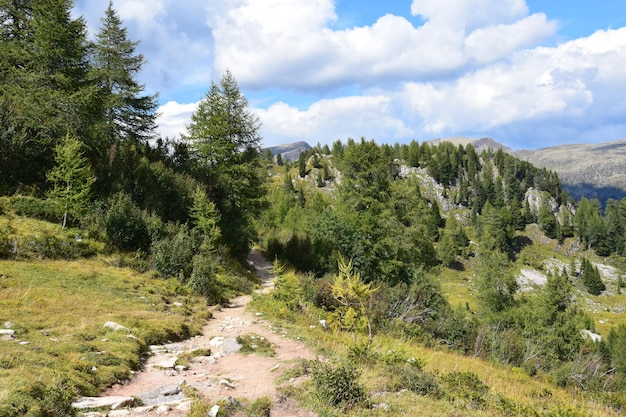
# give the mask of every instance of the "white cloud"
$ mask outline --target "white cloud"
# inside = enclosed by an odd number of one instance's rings
[[[619,70],[621,63],[626,62],[626,28],[614,31],[597,32],[588,38],[571,41],[553,48],[543,47],[514,53],[508,61],[485,67],[463,76],[453,82],[431,83],[407,83],[403,92],[404,100],[412,110],[414,118],[420,121],[425,132],[439,134],[468,131],[488,131],[524,121],[530,123],[544,123],[546,119],[554,118],[554,122],[581,125],[598,123],[602,113],[613,111],[612,117],[625,117],[626,74]]]
[[[350,137],[357,139],[363,136],[369,139],[378,139],[382,141],[391,141],[412,136],[413,131],[406,126],[402,120],[393,114],[392,98],[381,95],[364,95],[322,100],[315,103],[306,110],[299,110],[285,103],[280,102],[272,105],[267,109],[256,109],[262,124],[262,132],[265,139],[265,146],[300,140],[305,140],[314,143],[330,143],[338,139],[345,140]]]
[[[190,122],[191,116],[196,110],[199,103],[181,104],[171,101],[158,108],[159,117],[158,119],[159,131],[162,137],[176,138],[185,132],[186,125]]]
[[[243,84],[257,88],[270,84],[288,88],[324,88],[346,83],[369,86],[379,82],[381,78],[419,81],[425,78],[440,77],[442,72],[456,72],[476,62],[492,62],[502,58],[516,48],[532,45],[553,34],[556,29],[555,23],[548,21],[544,15],[529,15],[524,0],[476,0],[414,1],[411,11],[428,19],[424,25],[415,28],[404,16],[383,15],[374,25],[331,31],[330,24],[335,18],[332,0],[314,0],[306,2],[295,0],[256,1],[252,0],[225,0],[219,4],[220,13],[212,14],[209,21],[215,40],[215,66],[219,73],[229,67]],[[488,38],[493,47],[488,50],[478,44]]]

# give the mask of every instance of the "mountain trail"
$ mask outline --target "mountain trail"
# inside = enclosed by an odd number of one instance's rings
[[[192,402],[184,396],[182,386],[186,385],[195,389],[204,398],[215,404],[219,401],[239,401],[244,404],[263,397],[269,398],[272,403],[271,416],[276,417],[312,417],[317,415],[309,411],[298,409],[294,401],[283,396],[276,389],[276,379],[298,359],[314,359],[315,355],[301,342],[291,339],[276,329],[258,313],[246,311],[246,307],[252,298],[248,295],[234,298],[227,307],[214,307],[212,311],[213,316],[203,328],[202,334],[181,342],[151,347],[152,354],[132,380],[120,385],[113,386],[104,393],[105,398],[120,399],[136,397],[142,400],[143,406],[128,409],[123,407],[123,401],[111,407],[119,409],[102,413],[84,413],[89,417],[106,416],[156,417],[164,415],[178,417],[187,416]],[[244,355],[238,351],[240,346],[236,337],[251,334],[271,342],[276,354],[271,358],[252,354]],[[272,290],[274,277],[271,263],[267,262],[258,251],[252,251],[248,258],[249,264],[255,268],[262,282],[259,292],[265,293]],[[188,366],[177,366],[177,361],[182,355],[201,349],[210,349],[210,356],[197,356],[190,360]]]

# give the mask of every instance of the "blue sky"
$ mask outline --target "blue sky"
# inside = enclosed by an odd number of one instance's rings
[[[139,49],[148,61],[140,77],[149,93],[160,92],[160,132],[171,137],[179,135],[212,80],[218,81],[227,68],[232,71],[262,123],[263,146],[303,140],[313,144],[363,137],[385,143],[461,136],[493,138],[515,149],[533,149],[567,143],[594,143],[626,139],[626,13],[623,0],[417,0],[184,0],[113,0],[131,39],[141,41]],[[107,3],[101,0],[76,0],[75,13],[86,18],[91,34],[97,31]]]

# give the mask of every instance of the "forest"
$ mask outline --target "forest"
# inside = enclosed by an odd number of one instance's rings
[[[211,304],[224,303],[231,295],[252,290],[255,281],[245,275],[245,257],[255,244],[280,272],[275,293],[265,303],[268,315],[295,323],[300,312],[327,319],[333,331],[352,335],[347,358],[354,364],[375,362],[373,338],[392,337],[431,349],[442,349],[508,367],[589,398],[619,413],[626,407],[626,326],[623,322],[606,330],[601,342],[582,337],[581,331],[596,332],[596,318],[585,309],[584,297],[621,296],[623,285],[621,275],[615,283],[602,277],[597,264],[605,258],[619,263],[626,252],[626,201],[574,200],[564,191],[557,173],[537,168],[498,149],[477,153],[473,146],[431,145],[427,142],[385,144],[364,138],[317,145],[292,162],[261,148],[260,125],[230,70],[210,85],[181,138],[162,138],[157,132],[158,94],[149,94],[138,80],[145,61],[110,2],[93,40],[89,40],[84,18],[72,18],[72,0],[0,1],[0,217],[0,259],[17,262],[115,257],[115,265],[176,281]],[[393,371],[410,374],[417,394],[442,397],[442,387],[456,384],[418,367]],[[57,223],[66,233],[24,236],[16,226],[18,217]],[[545,285],[523,291],[516,275],[522,267],[533,267],[546,273]],[[446,276],[471,276],[454,302],[445,288]],[[13,404],[0,409],[0,415],[56,415]],[[364,392],[348,383],[346,397],[332,407],[354,407]],[[574,410],[542,413],[521,407],[515,415],[577,415]],[[469,373],[456,375],[459,386],[481,388]],[[465,406],[492,410],[479,395]],[[358,376],[339,366],[335,374],[352,382]],[[512,411],[502,406],[499,416]]]

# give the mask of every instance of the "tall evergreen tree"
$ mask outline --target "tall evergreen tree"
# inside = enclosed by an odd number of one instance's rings
[[[110,1],[94,43],[92,56],[93,68],[91,76],[98,86],[102,105],[103,118],[103,136],[107,139],[103,142],[109,147],[121,141],[128,141],[141,144],[154,137],[155,133],[158,101],[158,95],[144,95],[145,86],[135,79],[146,62],[142,54],[135,53],[138,42],[130,41],[127,36],[127,30]]]
[[[220,84],[214,82],[194,113],[183,137],[190,145],[196,168],[195,175],[206,184],[208,197],[215,203],[220,215],[219,226],[222,232],[223,242],[235,255],[245,255],[255,235],[252,220],[259,215],[265,204],[266,191],[264,185],[264,174],[259,156],[260,148],[259,122],[248,107],[248,101],[240,91],[237,83],[231,72],[227,71],[222,78]]]
[[[2,127],[0,135],[0,175],[4,180],[6,191],[13,191],[18,184],[44,185],[45,173],[54,165],[54,149],[58,142],[68,133],[83,139],[90,127],[89,112],[92,108],[94,96],[87,82],[88,63],[87,58],[86,25],[82,18],[72,19],[71,14],[73,0],[50,0],[32,1],[0,0],[0,86],[0,123]]]

